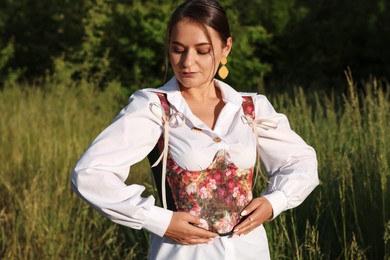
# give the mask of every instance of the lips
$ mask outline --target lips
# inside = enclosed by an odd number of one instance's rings
[[[196,72],[182,72],[182,75],[186,77],[192,77],[196,75]]]

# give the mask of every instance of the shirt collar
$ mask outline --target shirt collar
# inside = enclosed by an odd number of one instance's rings
[[[228,126],[234,118],[233,114],[234,115],[241,107],[243,100],[242,96],[256,95],[252,93],[240,93],[235,90],[227,84],[221,81],[215,79],[216,86],[220,89],[223,100],[225,102],[225,106],[221,112],[223,115],[223,119],[218,119],[217,124],[214,129],[218,134],[223,134],[224,130],[225,132],[230,128],[226,126]],[[150,89],[150,91],[156,92],[165,93],[170,104],[177,111],[179,111],[185,115],[186,117],[195,127],[203,129],[208,129],[208,126],[194,115],[187,104],[180,91],[179,83],[175,77],[173,77],[163,86],[157,89]]]
[[[240,108],[243,100],[242,97],[244,95],[248,96],[248,95],[252,96],[256,93],[242,93],[238,92],[233,88],[229,85],[220,80],[214,79],[216,86],[220,89],[223,101],[227,104],[229,103]],[[168,101],[173,105],[178,108],[178,107],[182,107],[181,103],[185,101],[181,94],[179,85],[176,77],[172,77],[168,82],[157,90],[159,92],[166,93]]]

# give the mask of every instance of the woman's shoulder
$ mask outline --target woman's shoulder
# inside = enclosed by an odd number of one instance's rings
[[[129,100],[138,99],[142,99],[146,101],[154,101],[158,100],[158,96],[156,94],[158,93],[167,94],[172,91],[169,90],[171,89],[167,89],[166,85],[165,85],[154,88],[144,88],[136,90],[129,98]]]
[[[276,115],[280,115],[282,114],[277,113],[269,100],[266,95],[250,92],[239,92],[242,97],[251,97],[253,101],[255,108],[255,113],[257,118],[262,117],[272,117]]]
[[[172,79],[163,85],[156,88],[143,88],[139,89],[132,93],[128,99],[128,104],[126,108],[125,107],[125,111],[130,110],[133,108],[140,108],[151,107],[151,104],[160,103],[160,99],[158,95],[156,94],[160,93],[165,94],[168,96],[175,92],[177,88],[175,85],[175,81],[176,80]]]
[[[174,77],[164,84],[155,88],[146,88],[140,89],[134,92],[133,95],[139,96],[150,97],[155,97],[157,96],[156,93],[160,93],[167,94],[171,93],[176,92],[178,88],[177,83],[177,81],[175,77]]]
[[[251,97],[253,101],[256,105],[270,105],[270,103],[268,99],[265,95],[256,93],[254,92],[237,92],[243,97]]]
[[[246,97],[251,97],[255,100],[256,98],[256,100],[267,99],[265,95],[256,93],[257,92],[238,92],[241,96]]]
[[[157,100],[157,96],[155,93],[154,89],[148,88],[144,88],[146,89],[141,89],[137,90],[130,95],[129,100],[128,98],[129,103],[135,102],[140,103],[144,103],[144,102],[148,103]]]

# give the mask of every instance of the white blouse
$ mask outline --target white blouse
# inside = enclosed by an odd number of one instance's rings
[[[252,95],[254,100],[258,139],[261,159],[269,176],[269,184],[263,195],[272,205],[274,218],[285,210],[298,206],[318,184],[316,152],[302,140],[290,127],[286,117],[276,112],[265,96],[238,92],[223,82],[216,80],[216,86],[220,88],[225,105],[219,115],[214,128],[212,130],[193,114],[180,92],[175,76],[162,87],[155,89],[145,89],[137,91],[129,98],[129,103],[109,126],[96,138],[77,163],[72,173],[71,180],[72,189],[102,214],[117,223],[136,229],[145,229],[152,233],[152,242],[150,252],[150,259],[160,258],[179,259],[187,253],[201,259],[202,251],[207,257],[214,252],[219,259],[235,259],[244,255],[250,250],[255,258],[262,254],[269,257],[268,247],[264,230],[261,226],[246,236],[231,238],[223,237],[211,245],[188,246],[178,245],[163,237],[172,217],[172,211],[156,206],[154,196],[144,198],[140,196],[145,188],[137,184],[128,185],[124,183],[129,174],[131,166],[145,158],[155,146],[163,131],[159,108],[160,101],[155,92],[166,93],[169,102],[174,111],[184,114],[184,120],[172,120],[169,130],[169,149],[174,159],[181,167],[192,171],[203,170],[211,164],[218,150],[225,149],[229,152],[231,158],[238,168],[246,169],[252,167],[256,160],[256,141],[252,130],[244,116],[242,109],[242,95]],[[247,240],[263,241],[263,247],[255,246]],[[193,131],[194,126],[203,131]],[[221,142],[214,142],[215,137],[219,138]],[[253,250],[263,250],[256,254]],[[275,127],[268,127],[269,123]]]

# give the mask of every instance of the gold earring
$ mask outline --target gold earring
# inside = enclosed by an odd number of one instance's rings
[[[222,65],[218,72],[218,76],[219,75],[221,79],[225,79],[228,76],[229,72],[229,71],[225,65],[226,65],[227,61],[227,57],[225,56],[223,56],[221,60],[221,63]]]

